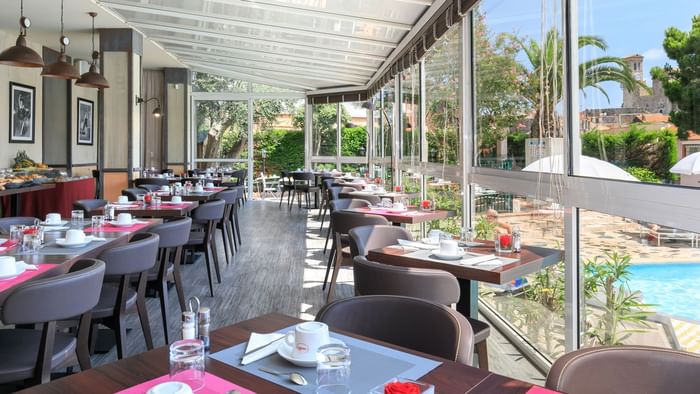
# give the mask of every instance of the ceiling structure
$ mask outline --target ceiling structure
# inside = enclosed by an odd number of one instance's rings
[[[110,10],[193,70],[305,91],[336,87],[364,87],[431,6],[434,0],[101,0],[98,4]],[[89,17],[84,17],[85,28],[89,30]],[[69,3],[89,0],[68,0]],[[75,19],[67,14],[66,20]]]

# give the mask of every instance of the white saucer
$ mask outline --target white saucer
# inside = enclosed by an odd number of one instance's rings
[[[93,240],[93,236],[86,236],[85,241],[86,242],[78,243],[66,243],[66,242],[65,238],[57,238],[56,240],[56,244],[62,247],[67,248],[78,248],[83,247],[87,245]]]
[[[441,254],[439,250],[435,250],[432,252],[432,256],[439,258],[437,259],[446,260],[460,260],[467,253],[463,250],[459,251],[458,253],[453,255],[451,254]]]
[[[15,273],[3,275],[0,275],[0,280],[5,280],[12,279],[18,276],[24,272],[25,272],[26,268],[25,267],[25,263],[22,261],[16,261],[15,264]]]
[[[407,208],[399,209],[398,209],[391,207],[393,208],[387,208],[387,211],[397,213],[407,212],[408,210]]]
[[[55,223],[49,224],[45,222],[40,222],[40,225],[45,226],[63,226],[69,223],[70,222],[66,220],[62,220],[58,223]]]
[[[180,382],[176,381],[167,381],[154,386],[149,389],[146,394],[190,394],[194,392],[191,387],[185,383]]]
[[[121,202],[115,201],[117,202],[113,202],[110,204],[121,205],[126,205],[135,204],[139,201],[131,201]]]
[[[125,224],[121,224],[116,221],[108,221],[109,224],[118,227],[129,227],[134,225],[138,223],[136,220],[132,220],[132,222],[130,223]]]
[[[369,208],[371,210],[386,210],[389,209],[382,206],[376,206],[370,205]]]
[[[438,238],[430,239],[432,238],[422,238],[421,242],[428,245],[439,245],[440,243],[440,239]]]
[[[293,364],[302,367],[316,367],[317,363],[316,356],[315,352],[310,352],[308,357],[302,358],[298,358],[293,355],[293,351],[291,347],[283,340],[278,347],[277,353],[283,358]],[[330,343],[337,344],[346,345],[342,341],[336,338],[330,337]]]

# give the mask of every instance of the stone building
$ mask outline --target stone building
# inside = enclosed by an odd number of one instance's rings
[[[651,93],[640,87],[631,92],[623,87],[623,101],[622,108],[630,109],[634,112],[647,113],[657,113],[668,114],[672,109],[672,104],[669,99],[665,96],[662,84],[659,80],[653,80]],[[631,69],[636,80],[644,82],[643,56],[637,54],[624,58]]]

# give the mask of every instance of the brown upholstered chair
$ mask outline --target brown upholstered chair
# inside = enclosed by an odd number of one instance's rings
[[[448,306],[456,303],[460,297],[460,288],[457,279],[451,274],[445,271],[434,269],[422,269],[394,266],[370,261],[362,256],[356,256],[354,260],[354,282],[356,295],[398,295],[418,298]],[[474,344],[478,357],[480,369],[488,370],[488,362],[487,339],[490,334],[490,326],[486,323],[476,319],[465,317],[472,327],[474,338]],[[472,360],[469,360],[468,365],[472,365]]]
[[[380,197],[371,193],[360,191],[354,191],[349,193],[343,192],[339,193],[339,198],[345,198],[360,199],[368,201],[372,205],[378,205],[381,201]]]
[[[652,394],[688,394],[700,392],[700,355],[692,353],[661,348],[638,346],[615,346],[581,349],[564,355],[554,363],[547,376],[546,387],[571,394],[635,394],[639,393]]]
[[[443,358],[467,364],[472,360],[473,337],[472,329],[468,321],[459,313],[439,304],[416,298],[386,295],[363,296],[341,299],[325,305],[316,316],[316,320],[324,322],[333,328],[343,330]]]
[[[352,257],[361,256],[366,256],[370,250],[376,249],[397,244],[398,240],[413,240],[412,236],[405,228],[391,225],[386,226],[362,226],[351,229],[349,233],[349,244]]]
[[[100,215],[104,213],[104,207],[107,205],[108,201],[103,199],[85,199],[81,200],[78,200],[73,203],[73,210],[83,210],[85,218],[89,218],[93,215]]]

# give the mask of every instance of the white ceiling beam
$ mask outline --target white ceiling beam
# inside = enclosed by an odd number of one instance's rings
[[[433,2],[432,0],[395,0],[393,1],[404,3],[415,4],[417,5],[430,6],[434,3]]]
[[[377,46],[387,48],[396,48],[396,42],[359,37],[352,34],[348,34],[325,31],[321,31],[312,27],[307,27],[295,26],[283,23],[270,23],[259,19],[238,17],[231,16],[223,17],[219,15],[206,12],[187,10],[181,8],[139,3],[117,0],[110,0],[106,1],[100,1],[100,4],[115,9],[147,14],[194,20],[220,24],[225,25],[233,25],[246,28],[279,32],[290,34],[308,35],[312,37],[323,38],[358,44]]]
[[[192,64],[192,70],[198,72],[214,74],[221,76],[244,80],[265,84],[295,89],[314,90],[315,88],[310,86],[292,82],[288,80],[282,80],[264,77],[243,72],[228,70],[204,64],[196,64]]]
[[[239,65],[224,61],[217,61],[193,57],[183,56],[179,59],[187,64],[199,64],[196,62],[204,61],[208,64],[218,66],[224,69],[230,69],[234,71],[244,70],[250,72],[259,72],[265,74],[279,75],[285,77],[296,77],[308,80],[329,81],[352,85],[360,85],[364,84],[364,80],[358,78],[350,77],[344,78],[340,76],[322,75],[319,73],[302,73],[257,66]]]
[[[341,55],[350,57],[363,58],[371,60],[383,62],[386,58],[384,55],[380,55],[373,52],[358,50],[346,50],[324,45],[317,45],[305,44],[294,41],[279,39],[272,40],[257,36],[218,31],[211,29],[188,27],[184,27],[181,25],[164,22],[153,23],[149,21],[133,20],[128,23],[138,28],[210,37],[231,40],[238,40],[248,42],[255,44],[263,44],[278,47],[286,47],[296,49],[321,52],[333,55]]]
[[[334,19],[356,23],[367,24],[408,31],[412,28],[412,24],[384,20],[363,16],[357,14],[333,12],[326,10],[319,10],[291,3],[284,3],[273,0],[209,0],[214,2],[258,9],[275,11],[313,17]]]
[[[274,66],[280,66],[299,71],[298,70],[323,73],[331,75],[345,75],[360,78],[366,82],[371,76],[372,72],[366,73],[360,73],[339,69],[342,65],[332,68],[315,66],[307,64],[303,65],[286,63],[275,59],[270,60],[266,60],[233,56],[225,54],[221,54],[199,51],[183,48],[177,48],[170,46],[166,46],[167,50],[175,54],[192,57],[203,57],[225,61],[229,60],[248,63],[259,64],[264,64]]]
[[[300,61],[308,61],[317,64],[322,64],[331,66],[372,72],[376,71],[377,67],[362,65],[363,64],[352,63],[342,60],[322,59],[312,56],[306,56],[292,53],[254,48],[244,46],[227,44],[228,45],[221,45],[195,40],[188,40],[163,36],[148,36],[151,40],[156,41],[167,48],[173,45],[184,46],[188,48],[202,48],[216,50],[223,54],[238,54],[249,55],[253,54],[261,56],[277,56],[278,58],[293,59]]]
[[[204,58],[218,61],[226,63],[229,62],[236,62],[231,64],[232,66],[247,67],[252,67],[267,66],[269,70],[282,71],[288,70],[294,72],[302,72],[312,73],[318,76],[340,77],[356,79],[365,83],[369,79],[370,75],[351,74],[344,71],[331,68],[323,68],[300,65],[287,64],[283,63],[253,59],[247,59],[238,57],[218,55],[214,53],[210,53],[177,49],[168,49],[181,58],[195,59],[200,58]]]

